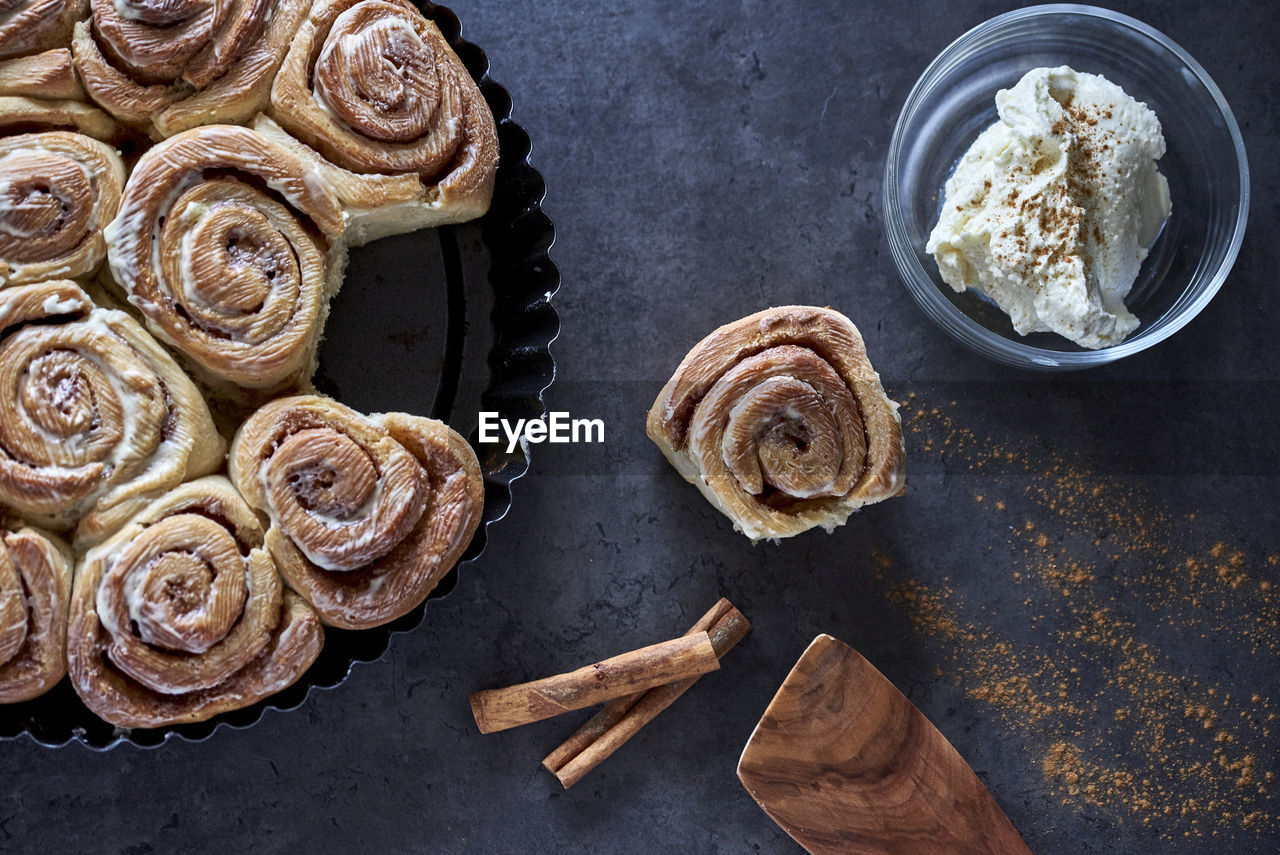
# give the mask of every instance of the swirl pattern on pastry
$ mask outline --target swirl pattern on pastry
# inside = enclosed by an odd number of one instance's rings
[[[335,197],[294,155],[249,129],[235,126],[208,126],[186,131],[155,146],[143,156],[130,176],[117,219],[106,229],[111,271],[156,335],[182,352],[202,379],[258,389],[278,388],[310,375],[328,302],[340,283],[343,261],[337,239],[343,228],[342,212]]]
[[[107,254],[103,230],[117,212],[125,181],[125,166],[114,148],[83,135],[56,131],[0,138],[0,286],[57,278],[93,275]]]
[[[78,70],[93,100],[122,122],[148,128],[159,139],[198,125],[246,121],[265,106],[275,73],[310,4],[304,0],[91,0],[92,18],[77,24],[72,45]]]
[[[74,24],[86,14],[89,0],[0,0],[0,59],[29,55],[53,48],[69,46]]]
[[[59,539],[30,527],[22,526],[3,532],[0,541],[0,703],[12,703],[38,697],[57,683],[66,672],[65,641],[72,580],[72,564],[69,548]]]
[[[0,401],[0,501],[31,521],[59,531],[77,526],[76,545],[96,543],[122,524],[154,496],[188,478],[211,472],[221,464],[225,444],[215,429],[206,403],[173,359],[131,318],[122,312],[95,307],[81,287],[67,280],[0,289]]]
[[[829,531],[845,522],[853,510],[898,494],[903,486],[904,448],[897,406],[885,394],[857,329],[845,316],[825,308],[790,306],[766,310],[722,327],[703,340],[686,356],[649,411],[646,431],[678,471],[752,540],[788,537],[820,525]]]
[[[421,603],[462,554],[480,521],[483,502],[483,478],[475,455],[464,439],[441,421],[393,413],[367,417],[336,402],[312,395],[273,400],[248,419],[234,438],[230,458],[231,478],[249,502],[272,519],[266,541],[287,583],[313,605],[326,623],[351,630],[376,626],[402,616]]]
[[[486,212],[492,193],[498,155],[495,121],[477,85],[437,27],[408,0],[318,0],[289,51],[272,90],[270,116],[289,133],[320,154],[320,170],[355,217],[353,239],[363,242],[385,235],[474,218]],[[272,122],[259,122],[270,133]]]
[[[318,657],[324,636],[314,611],[284,587],[263,541],[263,532],[257,516],[223,476],[209,476],[174,488],[128,522],[121,530],[87,553],[76,575],[70,613],[68,663],[73,686],[86,705],[101,718],[120,727],[147,727],[201,721],[221,712],[244,707],[295,682]]]

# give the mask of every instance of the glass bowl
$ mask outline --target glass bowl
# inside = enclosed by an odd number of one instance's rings
[[[893,256],[908,290],[928,316],[953,337],[980,354],[1009,365],[1042,370],[1069,370],[1105,364],[1145,349],[1169,337],[1199,313],[1219,289],[1236,258],[1245,229],[1249,198],[1249,172],[1238,125],[1222,94],[1203,68],[1176,43],[1135,19],[1100,8],[1075,5],[1046,5],[1020,9],[992,19],[965,33],[938,56],[915,84],[897,121],[886,163],[884,202],[886,229]],[[1142,323],[1124,342],[1098,350],[1087,350],[1053,333],[1016,334],[1008,317],[985,297],[972,290],[957,293],[942,280],[925,244],[940,212],[945,182],[979,133],[998,119],[994,99],[998,89],[1011,87],[1031,68],[1062,65],[1105,76],[1155,112],[1163,127],[1168,152],[1158,163],[1170,186],[1172,214],[1153,246],[1125,303]]]

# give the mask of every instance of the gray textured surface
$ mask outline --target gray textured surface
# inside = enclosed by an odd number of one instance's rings
[[[1196,2],[1119,4],[1183,44],[1216,78],[1239,117],[1254,168],[1251,225],[1236,270],[1214,303],[1175,339],[1119,365],[1074,377],[1039,377],[999,368],[965,352],[929,325],[900,287],[879,224],[882,159],[899,105],[925,64],[958,33],[1008,7],[995,3],[868,4],[835,2],[636,3],[456,0],[466,36],[489,52],[494,77],[510,89],[550,190],[545,208],[557,225],[563,325],[551,407],[608,420],[605,446],[535,448],[533,474],[516,485],[512,515],[492,530],[488,551],[414,633],[394,638],[386,656],[291,713],[269,712],[255,729],[149,751],[46,750],[25,741],[0,745],[0,851],[786,852],[798,851],[738,786],[733,768],[757,718],[810,638],[826,631],[856,646],[906,692],[969,759],[1036,852],[1276,852],[1276,781],[1265,825],[1204,824],[1188,838],[1179,823],[1069,796],[1040,770],[1041,733],[1009,722],[952,680],[953,651],[915,629],[884,593],[909,579],[954,588],[958,611],[1015,644],[1050,650],[1055,613],[1041,620],[1024,603],[1052,597],[1013,577],[1006,522],[990,506],[1004,500],[1011,524],[1036,516],[1028,473],[1014,466],[979,471],[928,431],[908,433],[909,493],[860,515],[835,535],[811,534],[780,546],[751,547],[667,466],[643,434],[643,411],[682,354],[712,327],[773,303],[831,304],[857,321],[891,394],[941,405],[956,424],[1106,476],[1187,524],[1173,527],[1186,551],[1239,542],[1256,579],[1280,574],[1266,559],[1280,551],[1271,516],[1280,475],[1272,431],[1279,415],[1275,281],[1280,228],[1275,46],[1280,34],[1272,9]],[[722,593],[753,619],[754,633],[712,674],[574,790],[564,793],[538,762],[580,720],[574,716],[482,738],[468,716],[467,691],[544,675],[680,632]],[[1113,586],[1140,639],[1158,646],[1167,668],[1239,696],[1278,700],[1276,660],[1206,629],[1187,629],[1118,581]],[[1257,750],[1260,775],[1276,768],[1277,740],[1246,714],[1238,728]],[[1239,590],[1191,611],[1226,610],[1247,622],[1251,601]],[[1114,745],[1120,763],[1142,769],[1142,743]],[[1100,567],[1100,590],[1132,567]]]

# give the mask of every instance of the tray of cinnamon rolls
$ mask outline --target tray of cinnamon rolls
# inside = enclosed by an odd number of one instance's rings
[[[201,740],[221,725],[250,726],[267,707],[296,707],[312,688],[338,685],[354,663],[380,657],[392,633],[416,627],[429,600],[453,589],[458,565],[480,555],[488,525],[510,506],[510,483],[528,469],[527,452],[471,443],[476,411],[494,410],[511,419],[539,417],[555,369],[548,348],[558,331],[552,225],[539,208],[545,185],[528,162],[529,138],[510,118],[511,101],[447,8],[404,0],[239,0],[229,3],[139,0],[13,0],[0,15],[0,673],[0,738],[26,734],[46,744],[155,745],[174,735]]]

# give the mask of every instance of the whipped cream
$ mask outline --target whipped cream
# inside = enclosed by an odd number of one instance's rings
[[[1018,334],[1052,331],[1090,349],[1117,344],[1140,325],[1124,303],[1142,264],[1171,211],[1168,183],[1155,164],[1167,147],[1156,114],[1104,77],[1061,67],[1030,70],[1013,88],[996,93],[999,120],[977,138],[946,183],[943,210],[925,248],[935,257],[942,279],[957,292],[972,288],[988,296],[1009,315]]]

